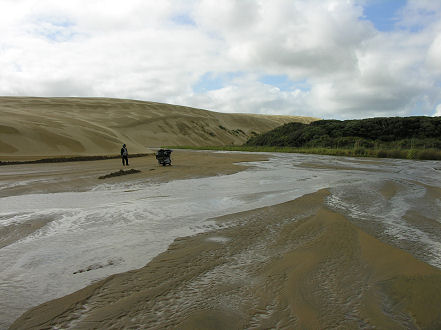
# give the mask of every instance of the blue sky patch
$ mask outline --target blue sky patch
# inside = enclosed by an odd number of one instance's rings
[[[399,10],[405,6],[408,0],[375,0],[373,1],[367,1],[367,2],[363,9],[364,19],[368,20],[373,23],[376,29],[380,31],[390,31],[394,30],[396,22],[398,21],[398,14]]]
[[[305,91],[310,89],[310,85],[308,84],[306,80],[297,81],[293,81],[289,79],[287,75],[264,75],[260,77],[259,81],[267,85],[270,85],[278,88],[282,91],[291,91],[295,89],[299,89]]]
[[[235,78],[239,77],[243,74],[240,72],[233,72],[219,73],[207,72],[199,78],[198,82],[193,86],[193,91],[196,93],[203,93],[208,91],[220,89],[226,86],[229,82]]]
[[[63,42],[71,40],[77,33],[74,31],[75,23],[69,20],[56,18],[56,19],[47,18],[45,19],[38,19],[36,23],[37,25],[36,33],[41,36],[53,42]]]
[[[172,21],[176,24],[181,25],[196,26],[196,24],[195,22],[189,15],[185,14],[180,14],[182,15],[177,15],[172,17]]]

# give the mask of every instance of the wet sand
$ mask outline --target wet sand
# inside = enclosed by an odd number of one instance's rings
[[[212,329],[263,328],[381,328],[386,329],[437,328],[441,326],[441,308],[439,301],[441,294],[441,271],[418,260],[408,253],[381,242],[362,231],[341,215],[324,206],[324,200],[330,194],[326,189],[286,203],[217,218],[217,223],[225,225],[224,229],[175,240],[168,250],[155,258],[142,269],[112,276],[65,297],[41,305],[28,311],[13,324],[11,328],[147,328]]]
[[[52,193],[70,191],[86,191],[100,184],[106,183],[111,184],[141,181],[148,181],[154,183],[162,183],[174,180],[229,174],[246,169],[246,166],[236,164],[238,163],[264,160],[268,158],[262,155],[244,154],[232,154],[195,152],[176,150],[171,155],[173,166],[163,166],[159,165],[153,154],[145,157],[129,158],[129,166],[123,166],[120,159],[41,164],[28,164],[0,167],[0,175],[1,183],[0,197],[37,193]],[[37,220],[30,223],[11,224],[0,228],[0,249],[36,231],[49,223],[53,219],[47,218]],[[141,171],[133,174],[102,179],[99,178],[119,170],[126,170],[135,169]],[[15,182],[29,182],[25,185],[15,185]]]
[[[106,183],[110,184],[140,180],[147,180],[158,183],[181,179],[202,177],[235,173],[246,168],[235,163],[264,160],[269,157],[255,154],[227,153],[199,152],[193,152],[182,150],[174,150],[171,155],[172,166],[162,166],[158,164],[153,152],[145,157],[129,158],[129,166],[122,166],[121,159],[116,159],[47,164],[26,164],[0,167],[0,175],[1,183],[0,197],[34,193],[50,193],[68,191],[86,191],[99,184]],[[134,169],[142,172],[128,176],[122,176],[100,180],[99,176],[104,176],[116,171]],[[16,185],[16,182],[30,182],[26,185]]]
[[[307,329],[328,328],[435,329],[441,327],[441,270],[424,262],[426,256],[418,254],[416,250],[386,236],[377,222],[363,221],[329,206],[332,189],[323,189],[288,202],[215,218],[216,229],[196,235],[176,239],[166,251],[157,256],[143,268],[108,277],[67,296],[42,304],[28,311],[14,322],[11,329],[44,328],[128,328],[225,329],[258,328]],[[240,161],[251,161],[267,158],[263,155],[203,153],[180,151],[173,154],[175,166],[162,168],[153,157],[134,159],[130,167],[140,169],[142,173],[107,179],[111,182],[146,180],[161,182],[175,179],[233,173],[244,168],[233,164]],[[42,167],[29,180],[63,174],[65,182],[33,183],[33,189],[44,191],[63,191],[72,187],[80,191],[103,182],[97,177],[115,170],[115,160],[69,164],[32,165]],[[435,235],[441,235],[433,230],[439,228],[439,219],[425,217],[422,210],[407,211],[403,218],[415,227],[426,227]],[[386,201],[393,201],[404,188],[398,181],[384,180],[377,193]],[[424,198],[432,203],[441,200],[440,187],[426,185]],[[26,187],[11,187],[7,194],[21,194],[27,192]],[[330,163],[329,170],[340,170]],[[13,169],[20,175],[18,166]]]

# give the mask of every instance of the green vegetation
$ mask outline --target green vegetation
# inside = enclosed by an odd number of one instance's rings
[[[373,149],[357,148],[348,149],[338,148],[298,148],[288,147],[266,146],[254,146],[244,145],[242,146],[204,146],[200,147],[192,146],[167,146],[163,148],[176,149],[207,150],[224,151],[262,152],[300,153],[354,157],[392,158],[394,158],[428,160],[441,160],[441,151],[431,149],[421,150],[411,149],[407,150],[381,149],[377,150]]]
[[[359,120],[327,120],[315,121],[310,124],[294,123],[288,123],[269,132],[252,137],[247,141],[246,146],[261,147],[267,147],[290,148],[291,152],[303,152],[336,155],[390,158],[425,159],[432,159],[441,160],[441,117],[394,117],[392,118],[374,118]]]
[[[307,153],[344,156],[366,157],[441,160],[441,117],[395,117],[391,118],[374,118],[359,120],[348,120],[344,121],[332,120],[322,120],[306,124],[294,122],[286,124],[264,134],[255,134],[243,146],[187,147],[168,147],[175,148],[209,150],[272,152]]]

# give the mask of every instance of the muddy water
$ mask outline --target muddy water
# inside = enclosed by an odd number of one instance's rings
[[[141,267],[166,248],[175,238],[214,229],[217,225],[206,219],[288,201],[323,188],[331,188],[331,194],[327,202],[331,208],[345,215],[374,236],[410,252],[418,258],[441,269],[441,164],[437,162],[420,162],[400,160],[371,160],[288,154],[272,154],[269,161],[254,163],[252,168],[233,175],[177,181],[155,185],[148,181],[138,181],[125,184],[100,185],[87,192],[71,192],[44,194],[29,194],[0,198],[0,232],[4,243],[0,253],[0,325],[3,329],[28,308],[54,298],[67,294],[108,275]],[[8,188],[14,173],[14,167],[0,169],[1,178],[8,178]],[[41,226],[15,241],[9,236],[27,232],[23,229],[37,223]],[[20,185],[33,183],[15,182]]]

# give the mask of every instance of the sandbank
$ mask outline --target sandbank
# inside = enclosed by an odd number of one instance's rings
[[[266,160],[266,156],[253,154],[237,153],[196,152],[177,150],[172,152],[172,166],[163,166],[159,165],[153,153],[143,157],[129,158],[129,166],[123,166],[120,159],[115,159],[53,163],[11,165],[0,167],[0,179],[3,186],[0,192],[0,197],[4,197],[25,194],[52,193],[70,191],[86,191],[100,184],[114,184],[123,183],[128,184],[139,181],[148,181],[154,183],[161,183],[175,180],[220,175],[232,174],[247,169],[246,162]],[[7,246],[41,228],[53,219],[45,218],[28,223],[13,224],[0,228],[0,248]],[[136,169],[138,173],[101,179],[100,178],[116,171],[125,171]],[[15,182],[28,182],[24,185],[15,185]]]
[[[376,328],[389,329],[412,328],[439,328],[441,324],[441,271],[417,259],[408,253],[381,242],[361,230],[341,215],[327,208],[323,202],[330,193],[325,189],[282,204],[224,216],[215,219],[221,228],[213,231],[178,239],[166,251],[155,258],[143,268],[107,278],[65,297],[48,302],[29,310],[12,325],[10,329],[35,328],[135,328],[220,329],[263,328]]]
[[[173,180],[203,177],[216,175],[231,174],[246,169],[245,165],[237,163],[265,160],[269,157],[263,155],[244,153],[220,153],[208,151],[197,151],[173,150],[171,157],[173,166],[162,166],[158,164],[153,151],[148,155],[144,157],[129,158],[129,166],[123,166],[120,158],[104,160],[84,161],[54,163],[28,164],[5,166],[0,167],[0,177],[3,183],[9,185],[0,191],[0,197],[32,193],[49,193],[67,191],[85,191],[97,185],[105,183],[111,184],[129,182],[140,180],[146,180],[159,183]],[[99,177],[120,170],[128,170],[131,169],[141,170],[140,173],[127,176],[122,176],[100,180]],[[29,182],[29,185],[14,185],[14,183],[22,181]]]

